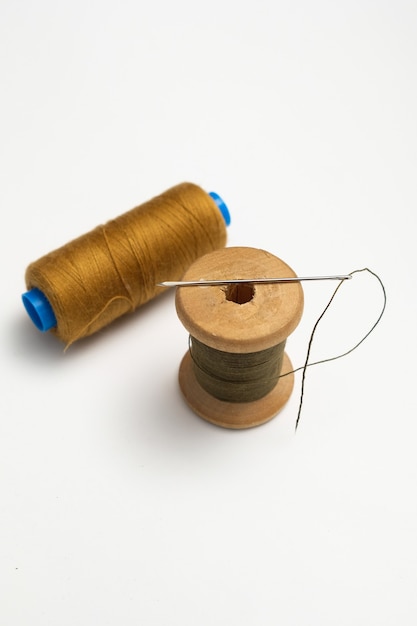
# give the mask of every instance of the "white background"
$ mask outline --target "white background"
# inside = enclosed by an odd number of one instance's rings
[[[127,2],[2,0],[0,7],[1,128],[0,169],[2,302],[1,306],[0,529],[0,623],[6,625],[152,625],[409,626],[417,624],[416,402],[415,398],[416,300],[415,228],[417,144],[417,8],[414,1],[240,0]],[[291,400],[277,419],[256,429],[237,432],[217,428],[196,417],[184,404],[177,385],[178,364],[187,348],[187,333],[177,319],[172,292],[64,353],[61,342],[36,330],[20,305],[26,265],[49,251],[182,181],[192,181],[223,196],[233,215],[228,244],[263,248],[286,260],[299,275],[348,272],[369,265],[385,282],[389,303],[381,324],[360,348],[345,359],[308,370],[303,413],[297,435],[294,431],[300,388],[299,374]],[[366,332],[378,314],[383,301],[377,282],[361,274],[342,288],[337,302],[317,334],[312,357],[323,358],[347,349]],[[295,366],[303,364],[309,332],[335,285],[307,285],[305,313],[287,348]]]

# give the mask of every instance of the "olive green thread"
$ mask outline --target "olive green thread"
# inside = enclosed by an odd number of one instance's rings
[[[199,341],[195,337],[190,337],[190,352],[192,357],[195,375],[201,387],[217,399],[229,402],[250,402],[262,398],[274,388],[278,381],[280,375],[285,345],[285,341],[277,345],[261,351],[241,354],[221,351],[210,347]]]

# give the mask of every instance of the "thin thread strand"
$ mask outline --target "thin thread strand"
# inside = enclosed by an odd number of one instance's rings
[[[383,295],[383,305],[380,313],[375,322],[367,333],[351,348],[345,352],[336,356],[309,363],[310,354],[315,333],[320,322],[329,308],[341,286],[345,281],[340,282],[334,291],[329,301],[315,323],[309,339],[306,357],[304,365],[292,371],[294,373],[300,370],[303,370],[299,405],[296,422],[295,431],[298,427],[302,410],[304,395],[306,374],[307,368],[316,365],[336,360],[344,357],[356,350],[369,336],[380,322],[385,311],[387,300],[386,289],[380,277],[374,272],[368,268],[363,268],[351,272],[351,275],[362,272],[368,272],[377,279],[381,287]],[[288,374],[292,372],[286,372],[284,376]]]

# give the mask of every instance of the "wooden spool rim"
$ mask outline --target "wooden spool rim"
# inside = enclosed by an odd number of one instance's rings
[[[278,344],[287,339],[298,324],[303,310],[303,291],[300,283],[288,283],[284,284],[264,284],[251,287],[254,295],[242,304],[227,298],[227,286],[188,287],[178,288],[176,294],[176,305],[178,317],[191,335],[210,347],[228,352],[244,353],[260,351]],[[285,262],[266,251],[247,247],[231,247],[212,252],[195,261],[184,275],[182,280],[220,279],[280,277],[296,277],[295,272]]]
[[[192,358],[188,351],[182,360],[179,371],[179,384],[183,395],[187,403],[196,414],[206,420],[218,426],[233,429],[242,429],[258,426],[269,421],[284,407],[291,395],[294,383],[294,374],[292,373],[280,378],[274,389],[261,399],[251,402],[243,403],[227,402],[219,400],[208,393],[200,386],[194,373]],[[286,353],[284,353],[282,372],[290,372],[293,368],[291,362]]]

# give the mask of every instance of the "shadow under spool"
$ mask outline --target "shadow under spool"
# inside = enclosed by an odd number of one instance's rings
[[[103,328],[122,315],[133,311],[166,289],[156,286],[160,281],[180,279],[187,268],[200,256],[224,246],[226,242],[226,226],[230,220],[227,208],[216,193],[208,193],[193,183],[183,183],[169,189],[158,196],[58,248],[28,266],[25,279],[28,291],[22,297],[24,305],[34,324],[42,331],[50,330],[68,345]]]
[[[293,369],[289,358],[284,351],[286,339],[294,330],[301,319],[304,301],[302,288],[299,282],[281,284],[249,284],[214,286],[178,287],[176,294],[176,307],[178,316],[191,337],[189,350],[182,360],[179,371],[179,384],[185,400],[197,415],[219,426],[237,429],[257,426],[273,418],[287,402],[293,389],[294,375],[279,376]],[[264,278],[271,277],[296,277],[295,273],[284,261],[265,251],[244,246],[214,251],[200,258],[186,271],[183,280]]]

